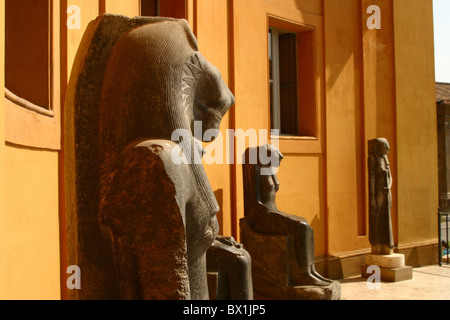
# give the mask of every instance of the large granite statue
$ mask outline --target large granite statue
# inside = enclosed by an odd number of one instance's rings
[[[113,15],[101,15],[88,26],[75,60],[67,93],[65,116],[65,151],[66,205],[68,229],[68,265],[79,265],[81,272],[81,290],[70,290],[70,299],[208,299],[206,264],[206,252],[216,237],[218,225],[215,216],[218,206],[201,162],[192,160],[200,158],[203,152],[200,142],[195,141],[192,134],[195,121],[201,121],[203,132],[209,129],[218,129],[222,117],[234,102],[233,96],[221,78],[219,71],[198,52],[197,42],[186,21],[167,18],[149,17],[130,18]],[[178,140],[172,141],[173,133],[177,130],[182,133]]]
[[[361,273],[363,277],[371,277],[374,265],[380,269],[380,279],[386,281],[394,282],[412,279],[412,267],[405,265],[405,255],[393,252],[394,246],[391,217],[392,193],[391,195],[392,182],[392,178],[389,161],[387,157],[390,147],[386,138],[378,138],[369,141],[368,144],[369,155],[368,160],[369,184],[369,241],[371,245],[371,253],[365,254],[365,261],[361,269]]]
[[[275,173],[276,162],[261,161],[261,156],[272,159],[278,159],[278,165],[283,157],[279,151],[273,145],[265,145],[260,147],[247,149],[245,153],[245,159],[243,167],[244,195],[244,218],[240,220],[241,232],[241,241],[252,257],[252,265],[253,283],[255,298],[284,299],[297,299],[301,300],[316,299],[340,299],[340,284],[322,276],[315,270],[314,259],[314,239],[313,230],[304,218],[279,211],[276,205],[276,193],[279,188],[279,182]]]
[[[369,156],[368,160],[369,182],[369,238],[372,248],[372,253],[379,254],[389,254],[393,253],[394,244],[393,239],[391,217],[392,194],[391,196],[392,179],[391,172],[387,156],[390,148],[388,141],[384,138],[378,138],[369,141]]]
[[[210,281],[210,297],[216,300],[253,300],[253,290],[251,266],[251,258],[249,254],[245,249],[242,244],[237,242],[233,237],[218,236],[207,252],[207,262],[208,274]]]

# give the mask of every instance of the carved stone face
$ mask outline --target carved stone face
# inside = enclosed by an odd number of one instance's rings
[[[383,138],[378,138],[370,140],[369,140],[368,144],[369,148],[369,154],[373,156],[379,157],[383,157],[389,153],[390,147],[387,139]]]
[[[234,97],[224,82],[218,69],[205,59],[198,49],[196,40],[185,20],[177,21],[163,21],[158,23],[145,25],[131,30],[119,39],[112,52],[106,71],[102,99],[104,130],[104,145],[112,149],[121,148],[133,142],[138,142],[150,139],[162,139],[171,140],[172,133],[178,129],[187,129],[194,135],[194,121],[202,121],[202,134],[209,129],[219,129],[221,119],[234,102]]]
[[[379,151],[381,155],[387,155],[390,149],[390,147],[388,141],[385,139],[384,139],[380,141]]]
[[[219,130],[221,120],[230,107],[234,104],[234,97],[223,80],[220,71],[213,65],[199,52],[195,52],[189,58],[183,70],[182,82],[183,94],[183,105],[191,120],[191,132],[194,133],[194,121],[202,121],[202,137],[206,130],[213,129]]]
[[[373,155],[382,156],[387,155],[390,149],[389,143],[388,143],[387,139],[383,138],[375,138],[377,139],[370,140],[369,143],[369,147],[370,151]]]

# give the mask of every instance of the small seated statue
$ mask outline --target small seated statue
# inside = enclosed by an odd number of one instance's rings
[[[251,266],[251,258],[249,254],[244,248],[242,244],[235,241],[234,237],[227,237],[219,235],[207,251],[207,264],[208,274],[212,279],[211,290],[216,291],[209,296],[215,298],[215,300],[253,300],[253,292]]]
[[[262,164],[261,155],[265,154],[272,159],[279,158],[278,165],[284,157],[273,145],[266,145],[255,148],[250,148],[246,150],[243,167],[244,193],[244,217],[241,221],[241,241],[249,252],[252,258],[255,298],[258,294],[264,298],[275,299],[338,299],[340,295],[340,285],[332,280],[325,278],[315,270],[314,259],[314,236],[312,228],[304,218],[282,212],[276,207],[276,194],[280,185],[275,172],[274,163]],[[257,163],[251,163],[251,152],[256,155]]]

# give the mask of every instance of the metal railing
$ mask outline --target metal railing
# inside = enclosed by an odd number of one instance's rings
[[[439,265],[442,266],[443,262],[443,258],[445,255],[446,259],[446,264],[448,265],[450,264],[450,260],[449,258],[450,254],[449,243],[449,216],[450,212],[443,212],[439,207],[438,212],[438,219],[439,241]],[[445,237],[443,237],[442,230],[443,228],[445,231]],[[443,222],[443,217],[445,220],[445,222]]]

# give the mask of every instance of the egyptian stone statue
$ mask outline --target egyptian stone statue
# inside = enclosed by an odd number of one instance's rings
[[[278,299],[336,299],[340,297],[340,286],[335,282],[322,276],[316,271],[314,261],[314,234],[312,229],[305,218],[285,213],[278,209],[276,203],[276,194],[280,186],[276,173],[283,156],[276,147],[267,144],[259,147],[246,149],[243,167],[244,195],[244,217],[241,221],[241,241],[249,252],[252,258],[255,298],[257,291],[263,298]],[[266,155],[266,159],[280,159],[277,161],[261,161],[261,157]]]
[[[368,165],[369,175],[369,240],[372,247],[372,253],[377,254],[392,254],[394,246],[393,239],[391,217],[391,208],[392,198],[391,194],[392,180],[391,172],[387,155],[390,148],[388,141],[384,138],[378,138],[369,141],[368,145],[369,149]]]
[[[141,17],[131,18],[113,15],[102,15],[89,24],[79,48],[72,71],[67,93],[65,116],[66,139],[65,145],[66,210],[68,229],[68,265],[79,265],[81,272],[81,290],[69,291],[70,299],[208,299],[206,264],[206,252],[217,236],[218,230],[216,215],[219,208],[201,162],[191,160],[201,158],[204,151],[200,142],[192,136],[194,122],[201,121],[203,132],[209,129],[218,130],[223,116],[234,102],[234,97],[221,78],[219,70],[206,60],[198,50],[197,41],[186,21],[159,17]],[[173,139],[174,132],[182,130],[183,134]]]
[[[251,267],[251,258],[249,254],[242,244],[238,242],[232,237],[218,236],[209,249],[207,253],[207,259],[208,275],[213,283],[210,287],[210,291],[215,290],[210,296],[215,296],[215,300],[253,300],[253,291]]]

